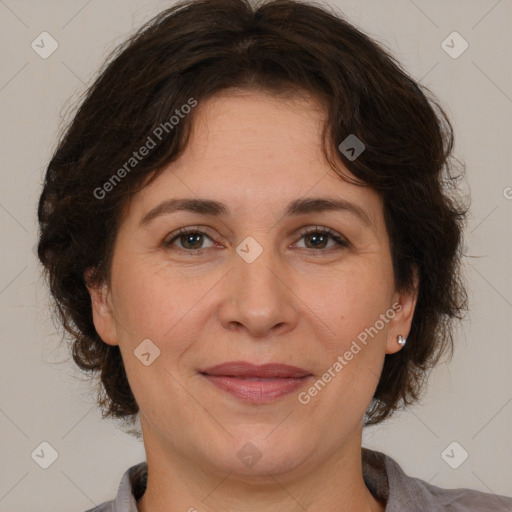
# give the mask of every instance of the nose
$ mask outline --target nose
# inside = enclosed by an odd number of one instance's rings
[[[298,322],[299,310],[299,298],[293,293],[294,287],[293,277],[289,269],[275,257],[270,249],[265,249],[257,259],[249,263],[236,254],[233,269],[229,274],[225,292],[225,298],[220,308],[220,317],[223,327],[230,330],[245,330],[253,337],[263,338],[285,333],[295,328]]]

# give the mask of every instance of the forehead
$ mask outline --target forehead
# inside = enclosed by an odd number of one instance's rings
[[[195,116],[188,153],[186,160],[209,160],[212,165],[223,167],[222,162],[226,161],[231,171],[234,166],[257,171],[271,181],[277,166],[293,174],[293,166],[298,169],[294,176],[300,180],[303,176],[298,171],[306,165],[314,167],[311,174],[315,171],[325,173],[326,169],[323,160],[321,132],[325,121],[324,107],[311,97],[274,95],[260,91],[238,91],[226,90],[198,104]]]
[[[233,214],[254,213],[257,209],[261,214],[278,215],[292,202],[300,198],[326,196],[348,200],[365,210],[375,227],[381,225],[382,207],[380,196],[372,189],[355,185],[341,179],[333,170],[324,155],[322,135],[325,121],[325,113],[321,104],[313,98],[296,96],[287,98],[257,91],[225,91],[199,103],[194,112],[194,120],[188,144],[182,155],[165,169],[157,179],[139,193],[136,201],[139,217],[144,215],[159,202],[174,198],[207,198],[226,203]],[[350,172],[344,167],[343,172],[351,177]]]

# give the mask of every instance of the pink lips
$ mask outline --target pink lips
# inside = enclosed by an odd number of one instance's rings
[[[294,391],[304,385],[305,381],[309,381],[312,374],[305,370],[292,366],[281,364],[254,365],[243,361],[235,361],[200,370],[200,373],[217,387],[247,402],[254,403],[262,403],[269,402]]]

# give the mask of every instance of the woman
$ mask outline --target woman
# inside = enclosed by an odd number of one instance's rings
[[[247,510],[322,510],[341,511],[512,510],[512,499],[466,489],[446,490],[407,476],[391,457],[361,447],[362,426],[376,424],[418,398],[426,373],[451,346],[453,325],[467,306],[460,271],[462,229],[467,209],[454,190],[445,190],[447,178],[455,179],[450,158],[454,134],[444,113],[382,48],[342,19],[318,7],[289,0],[270,1],[254,8],[244,0],[213,0],[182,3],[162,12],[118,50],[89,92],[49,164],[39,206],[41,236],[38,250],[64,327],[73,335],[73,356],[79,367],[101,375],[99,402],[106,416],[140,422],[148,461],[126,470],[116,498],[93,511],[144,512]]]

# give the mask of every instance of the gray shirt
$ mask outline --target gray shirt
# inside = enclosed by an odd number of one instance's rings
[[[392,458],[380,452],[362,448],[362,457],[363,477],[366,485],[374,497],[386,503],[385,512],[512,512],[512,498],[468,489],[444,489],[428,483],[417,478],[409,477]],[[128,469],[122,477],[116,498],[87,511],[88,512],[138,512],[136,502],[143,494],[146,488],[147,474],[147,462],[142,462]]]

